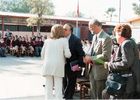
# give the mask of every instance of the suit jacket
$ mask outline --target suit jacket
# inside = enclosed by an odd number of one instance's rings
[[[61,77],[64,77],[64,71],[65,61],[65,57],[68,58],[70,58],[71,54],[69,49],[68,46],[68,40],[64,38],[60,38],[58,39],[49,39],[45,40],[45,42],[41,52],[41,57],[43,60],[43,65],[42,74],[43,76],[50,75]]]
[[[85,65],[83,61],[83,56],[85,56],[85,54],[82,48],[82,44],[80,39],[73,34],[71,34],[69,41],[69,48],[72,55],[71,55],[70,59],[66,59],[66,63],[67,62],[65,67],[65,71],[68,76],[68,77],[72,77],[80,74],[82,72],[80,71],[76,71],[74,72],[72,71],[70,66],[70,62],[77,60],[79,61],[79,66],[84,67]]]
[[[91,56],[92,57],[93,67],[92,65],[89,69],[89,74],[94,76],[94,79],[97,80],[103,80],[107,79],[108,71],[109,70],[105,69],[103,64],[98,63],[95,61],[93,60],[98,58],[104,61],[105,62],[109,62],[111,57],[111,51],[112,41],[108,34],[106,33],[102,30],[102,31],[96,42],[91,45],[94,45],[93,52]],[[93,42],[95,39],[95,34],[93,37]]]
[[[137,46],[135,42],[131,39],[126,39],[120,46],[118,49],[117,53],[115,55],[112,59],[110,63],[108,63],[108,67],[114,72],[120,73],[123,74],[132,74],[132,76],[128,77],[126,88],[126,93],[131,93],[136,90],[136,91],[140,92],[140,74],[139,59],[139,54]]]
[[[1,47],[5,48],[6,47],[6,43],[5,40],[2,44],[0,41],[0,48],[3,48]]]
[[[20,43],[18,39],[17,40],[13,40],[12,43],[12,47],[19,46],[20,46]]]

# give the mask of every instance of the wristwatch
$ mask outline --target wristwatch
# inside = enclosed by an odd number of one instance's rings
[[[79,68],[81,68],[80,65]]]

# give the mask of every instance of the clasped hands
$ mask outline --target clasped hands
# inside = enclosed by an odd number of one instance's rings
[[[91,61],[91,57],[90,56],[86,56],[83,60],[84,63],[87,63]]]

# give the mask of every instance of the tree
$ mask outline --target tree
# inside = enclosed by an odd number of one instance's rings
[[[135,14],[140,15],[140,5],[136,4],[137,3],[132,3],[133,9]],[[140,0],[139,0],[139,1],[140,1]]]
[[[28,25],[26,26],[32,26],[32,24],[36,23],[37,25],[37,33],[38,35],[40,31],[40,27],[43,22],[44,18],[43,17],[44,14],[49,15],[54,15],[54,7],[53,3],[49,0],[29,0],[27,1],[26,1],[28,6],[29,4],[32,8],[30,12],[30,13],[35,14],[37,14],[37,17],[31,17],[27,19]]]
[[[71,17],[77,17],[77,14],[74,10],[73,12],[70,12],[66,14],[66,16]],[[85,16],[83,13],[79,12],[79,17],[81,18]]]
[[[10,12],[8,11],[12,12],[16,12],[25,13],[29,13],[31,8],[31,6],[28,6],[26,2],[25,1],[27,0],[10,0],[7,2],[6,0],[2,0],[0,4],[0,10],[3,11]]]
[[[113,13],[117,10],[113,7],[110,8],[109,7],[107,11],[105,11],[106,14],[104,16],[108,17],[106,18],[110,17],[110,21],[112,21],[112,16],[116,16],[115,17],[118,15],[113,15]]]

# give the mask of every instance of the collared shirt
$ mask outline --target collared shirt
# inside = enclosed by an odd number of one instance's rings
[[[71,35],[71,34],[67,37],[64,37],[69,40]]]
[[[97,39],[98,39],[102,31],[102,29],[97,35]]]

